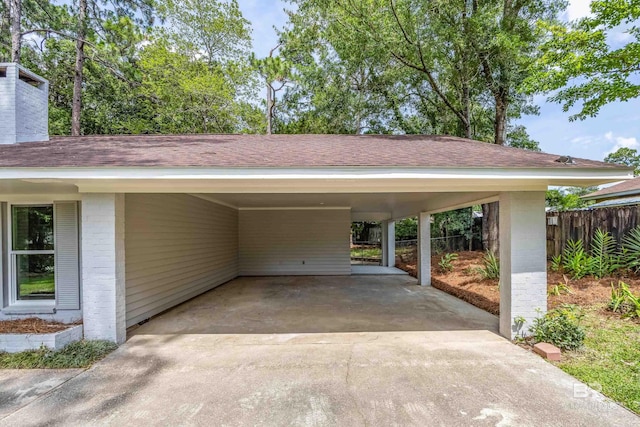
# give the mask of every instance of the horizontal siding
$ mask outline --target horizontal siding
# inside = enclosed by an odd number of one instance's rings
[[[347,275],[351,274],[349,240],[351,216],[348,209],[342,210],[250,210],[240,211],[240,249],[239,253],[240,275],[248,276],[265,275]]]
[[[125,204],[126,305],[127,327],[137,323],[228,281],[238,276],[238,211],[188,195],[174,194],[127,194]]]

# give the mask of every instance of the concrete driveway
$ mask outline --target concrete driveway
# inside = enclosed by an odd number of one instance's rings
[[[608,401],[550,364],[505,340],[490,330],[468,327],[439,330],[291,333],[210,333],[190,332],[177,313],[189,304],[199,305],[198,298],[138,328],[128,342],[103,361],[51,390],[0,420],[0,425],[327,425],[492,425],[624,426],[638,425],[640,419],[619,406]],[[418,288],[409,282],[394,282],[399,294],[405,285],[425,311],[430,299],[439,308],[442,320],[457,317],[472,319],[485,314],[433,288]],[[247,295],[250,281],[236,288],[237,295]],[[187,328],[175,334],[167,318],[175,320],[175,328]],[[233,316],[230,307],[219,316]],[[205,327],[204,322],[195,322],[194,329]],[[311,321],[320,320],[309,310]],[[342,321],[329,325],[345,327]],[[474,323],[458,319],[460,325]],[[247,314],[239,303],[237,310]]]

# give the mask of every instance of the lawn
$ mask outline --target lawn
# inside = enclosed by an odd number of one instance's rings
[[[378,247],[352,247],[351,250],[351,258],[382,258],[382,249]]]
[[[604,314],[601,306],[594,306],[584,311],[587,313],[582,321],[586,331],[586,337],[583,348],[575,351],[563,353],[563,360],[556,364],[563,370],[635,412],[640,414],[640,324],[631,320],[624,320]]]
[[[31,296],[36,297],[39,295],[53,295],[55,292],[55,282],[53,273],[47,273],[49,274],[34,275],[30,277],[25,275],[25,276],[20,277],[20,281],[19,288],[21,297],[27,297]]]
[[[45,368],[54,369],[77,368],[86,368],[97,362],[116,349],[117,345],[108,341],[83,341],[85,340],[68,344],[62,349],[58,351],[51,350],[47,348],[16,353],[6,353],[0,352],[0,369],[37,369]]]

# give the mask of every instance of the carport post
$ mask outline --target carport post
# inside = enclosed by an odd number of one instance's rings
[[[511,340],[520,333],[527,333],[534,319],[544,314],[547,306],[546,240],[545,191],[535,192],[500,192],[499,201],[500,270],[500,333]]]
[[[82,304],[84,335],[85,339],[99,339],[111,341],[120,344],[126,340],[125,285],[125,263],[124,194],[106,193],[87,193],[82,196],[81,214],[82,280]]]
[[[417,264],[418,282],[420,286],[431,285],[431,238],[430,236],[431,218],[430,214],[420,211],[418,225],[418,249]]]
[[[386,267],[395,267],[395,221],[391,220],[382,222],[382,265]]]

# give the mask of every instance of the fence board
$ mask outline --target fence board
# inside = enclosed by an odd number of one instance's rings
[[[601,208],[586,210],[558,212],[547,212],[547,218],[558,217],[557,225],[550,225],[547,219],[547,256],[551,257],[560,254],[567,240],[571,239],[575,240],[579,239],[583,241],[585,248],[589,248],[595,232],[598,228],[611,233],[619,246],[623,237],[632,229],[640,225],[640,205],[619,207]]]

